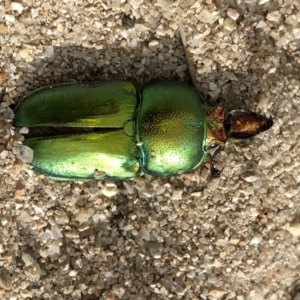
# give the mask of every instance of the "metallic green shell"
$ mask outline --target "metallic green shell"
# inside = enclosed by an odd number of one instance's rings
[[[42,138],[33,138],[25,140],[24,145],[30,147],[34,152],[34,157],[32,163],[35,172],[42,174],[50,178],[61,180],[85,180],[89,179],[102,180],[122,180],[134,177],[139,173],[139,164],[137,158],[137,149],[135,141],[123,133],[122,129],[103,132],[90,133]]]
[[[25,126],[29,127],[40,126],[81,127],[102,127],[106,129],[98,129],[94,132],[80,134],[26,139],[24,145],[30,147],[33,151],[33,159],[32,163],[34,171],[58,180],[85,180],[89,179],[104,180],[122,180],[134,177],[139,173],[138,149],[136,145],[134,133],[135,127],[133,120],[135,109],[137,105],[137,93],[134,85],[128,82],[114,82],[112,83],[62,84],[39,89],[28,95],[16,108],[15,126]]]
[[[157,82],[146,85],[141,91],[140,96],[142,100],[138,111],[137,120],[137,140],[140,141],[141,164],[142,170],[146,173],[161,177],[173,176],[187,172],[197,167],[202,161],[206,153],[205,147],[206,135],[206,109],[204,101],[198,91],[192,87],[184,84],[167,82]]]
[[[128,119],[131,119],[136,106],[137,99],[135,86],[129,82],[119,81],[121,82],[100,83],[102,82],[79,84],[60,84],[41,88],[34,91],[25,97],[15,109],[15,117],[14,122],[15,126],[22,126],[31,127],[38,126],[71,127],[94,127],[121,128]]]
[[[136,176],[141,170],[146,173],[161,177],[167,177],[187,172],[197,167],[202,161],[205,155],[206,129],[206,107],[200,94],[194,88],[184,84],[167,82],[159,82],[147,84],[138,92],[132,83],[126,82],[113,82],[111,83],[61,84],[36,90],[27,96],[16,108],[14,125],[30,127],[89,127],[94,128],[92,132],[50,137],[34,138],[25,139],[24,144],[33,150],[33,159],[32,164],[35,171],[48,177],[60,180],[122,180]]]

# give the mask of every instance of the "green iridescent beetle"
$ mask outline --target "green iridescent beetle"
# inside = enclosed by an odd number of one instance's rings
[[[249,138],[270,128],[273,123],[272,119],[246,110],[234,110],[227,113],[223,106],[210,107],[205,103],[202,96],[194,87],[176,82],[155,82],[147,84],[141,88],[136,88],[132,83],[124,81],[106,83],[60,84],[41,88],[26,96],[15,109],[14,125],[20,127],[57,127],[92,128],[87,132],[25,139],[24,145],[33,150],[33,168],[35,172],[57,180],[123,180],[134,177],[142,172],[159,177],[169,177],[188,172],[198,167],[203,161],[210,146],[214,144],[223,146],[228,138],[240,139]],[[211,175],[218,175],[214,168]]]

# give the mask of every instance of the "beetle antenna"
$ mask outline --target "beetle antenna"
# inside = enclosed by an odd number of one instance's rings
[[[178,21],[178,25],[182,43],[184,47],[185,54],[187,62],[188,70],[191,82],[194,87],[196,87],[197,82],[196,81],[196,74],[194,66],[194,63],[191,57],[190,53],[187,48],[186,36],[184,30],[181,15],[181,11],[179,7],[177,9]]]
[[[212,178],[219,178],[221,174],[221,171],[216,168],[215,165],[216,158],[220,152],[221,150],[221,146],[219,146],[215,151],[211,159],[210,166],[210,173]]]

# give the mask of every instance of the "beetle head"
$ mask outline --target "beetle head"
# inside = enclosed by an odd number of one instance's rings
[[[211,109],[207,117],[208,125],[208,145],[217,145],[218,147],[212,157],[210,166],[211,176],[214,178],[218,178],[221,173],[215,166],[215,159],[221,148],[228,139],[247,139],[252,137],[268,129],[273,125],[273,121],[271,117],[266,117],[262,115],[246,110],[242,109],[233,110],[226,114],[223,107],[219,106]]]
[[[268,117],[246,110],[242,109],[238,109],[229,112],[226,117],[224,123],[225,132],[228,139],[247,139],[252,137],[264,131],[269,129],[273,124],[272,117]]]

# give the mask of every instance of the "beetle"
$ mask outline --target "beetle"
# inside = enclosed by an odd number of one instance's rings
[[[222,106],[211,107],[207,105],[199,91],[192,86],[183,83],[162,81],[151,82],[139,88],[127,81],[118,81],[114,82],[106,82],[67,84],[59,84],[38,89],[29,94],[17,105],[15,112],[14,125],[18,127],[90,128],[88,132],[78,132],[52,136],[28,138],[23,144],[33,150],[33,171],[57,180],[125,180],[136,176],[142,172],[159,177],[169,177],[195,170],[203,162],[209,148],[213,145],[223,146],[228,139],[246,139],[270,128],[274,122],[271,118],[243,109],[228,111]],[[220,173],[214,168],[212,159],[212,174],[215,178]]]

